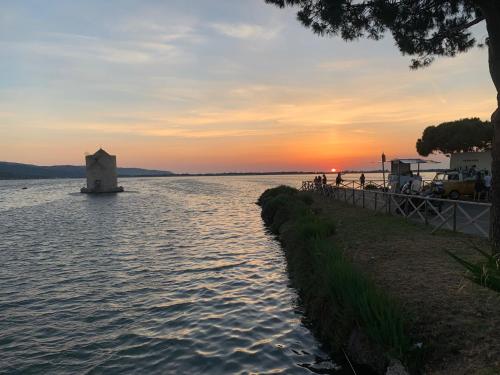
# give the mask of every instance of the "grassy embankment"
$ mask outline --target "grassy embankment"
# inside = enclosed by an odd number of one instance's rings
[[[262,215],[272,231],[278,235],[284,246],[292,279],[302,298],[306,312],[321,339],[333,348],[352,349],[353,336],[365,338],[369,348],[361,357],[368,358],[370,365],[380,372],[389,358],[398,358],[414,372],[422,369],[428,374],[489,374],[500,373],[500,336],[497,331],[500,326],[500,294],[464,280],[463,269],[446,253],[451,252],[472,261],[477,260],[477,253],[471,246],[482,248],[488,245],[482,240],[445,232],[432,236],[427,229],[395,217],[379,214],[284,187],[267,190],[261,197]],[[415,343],[421,343],[422,350],[415,349]]]
[[[308,194],[284,186],[268,190],[259,198],[259,203],[262,207],[262,216],[273,232],[278,234],[285,246],[289,265],[294,283],[299,290],[308,315],[322,340],[335,350],[344,347],[354,332],[368,340],[368,352],[363,355],[369,357],[368,364],[379,372],[383,371],[389,358],[399,359],[406,364],[414,363],[415,356],[410,339],[406,332],[407,320],[399,305],[373,283],[345,257],[340,248],[330,239],[335,232],[334,220],[319,213],[312,208],[313,198]],[[350,353],[355,356],[359,353]]]

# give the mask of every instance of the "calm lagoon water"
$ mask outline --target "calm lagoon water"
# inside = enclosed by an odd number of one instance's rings
[[[265,230],[255,201],[263,190],[283,183],[298,187],[305,176],[165,178],[135,178],[120,180],[127,192],[115,195],[92,196],[77,193],[84,180],[0,181],[0,373],[110,374],[118,373],[209,374],[266,373],[305,374],[343,366],[341,362],[334,363],[322,350],[310,332],[303,324],[295,290],[290,287],[284,258],[279,243]],[[345,369],[330,373],[350,373]]]

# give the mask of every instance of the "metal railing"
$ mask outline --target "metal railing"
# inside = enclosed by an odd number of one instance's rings
[[[301,190],[317,192],[329,198],[343,201],[364,208],[393,215],[397,215],[406,219],[422,223],[432,228],[432,234],[440,229],[447,229],[452,231],[476,235],[490,238],[490,217],[491,203],[461,201],[429,197],[417,195],[409,195],[385,192],[378,190],[369,190],[346,186],[324,185],[317,185],[310,181],[303,181]]]

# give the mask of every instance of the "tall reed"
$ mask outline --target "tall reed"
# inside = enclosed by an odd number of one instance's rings
[[[482,256],[483,260],[479,262],[473,263],[458,256],[449,251],[446,252],[461,265],[467,270],[466,277],[470,280],[480,285],[491,289],[500,293],[500,258],[493,255],[489,254],[478,248],[474,247]]]

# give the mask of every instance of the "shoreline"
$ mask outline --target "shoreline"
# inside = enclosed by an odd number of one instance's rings
[[[342,202],[328,200],[318,195],[309,193],[309,208],[314,215],[332,221],[336,230],[327,239],[330,248],[343,254],[348,264],[343,267],[352,267],[369,280],[369,286],[384,292],[388,298],[388,304],[401,307],[401,313],[406,320],[405,330],[399,332],[410,339],[410,353],[398,357],[413,374],[497,374],[500,370],[500,338],[494,327],[500,326],[500,294],[465,280],[462,268],[444,252],[449,250],[470,260],[478,256],[471,246],[487,246],[486,241],[465,235],[444,231],[431,235],[422,226],[393,217],[348,205]],[[326,279],[331,278],[330,272],[317,264],[313,267],[304,267],[313,247],[310,243],[299,243],[293,234],[287,233],[286,227],[291,225],[283,221],[283,214],[275,214],[270,218],[262,203],[264,219],[272,231],[278,235],[286,255],[293,280],[302,296],[307,314],[315,315],[314,311],[320,309],[335,312],[337,307],[334,301],[319,300],[303,286],[312,282],[311,275],[320,273]],[[321,340],[339,346],[330,336],[348,323],[351,318],[332,319],[333,314],[329,316],[312,319],[314,329]],[[371,347],[357,350],[366,356],[382,358],[386,366],[389,362],[388,350],[381,342],[380,332],[371,336]],[[344,331],[340,345],[348,348],[353,339],[352,321],[351,328]],[[365,336],[375,321],[357,325]],[[379,365],[370,364],[379,373],[384,373]],[[351,354],[355,359],[357,354],[355,349]],[[411,352],[415,346],[422,350]],[[290,205],[291,199],[283,198]],[[296,191],[293,195],[305,195]],[[341,289],[350,286],[341,284]],[[297,220],[289,216],[288,221]],[[353,315],[357,314],[355,305]]]

